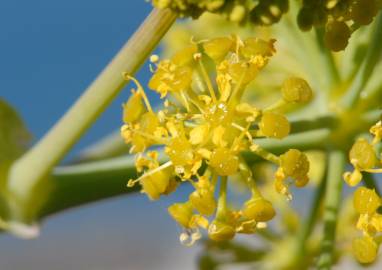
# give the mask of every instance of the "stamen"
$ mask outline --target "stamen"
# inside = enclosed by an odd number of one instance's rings
[[[364,171],[370,173],[382,173],[382,168],[378,168],[380,169],[366,169],[362,171]]]
[[[263,110],[264,112],[269,111],[271,111],[279,109],[285,106],[288,103],[283,99],[281,99],[277,101],[273,104],[272,104]]]
[[[247,74],[248,70],[248,65],[245,69],[245,70],[241,76],[238,83],[235,87],[231,94],[230,98],[229,99],[228,104],[232,104],[233,101],[231,100],[237,99],[235,100],[240,100],[241,96],[240,90],[241,90],[244,79]],[[241,92],[243,92],[242,90]]]
[[[197,61],[198,61],[201,72],[204,80],[210,93],[211,97],[215,103],[217,100],[212,84],[212,83],[204,66],[202,62],[201,54],[199,53],[198,53],[194,55],[194,59]]]
[[[269,152],[259,146],[260,145],[253,144],[250,146],[250,150],[256,154],[264,159],[269,161],[278,165],[280,164],[280,160],[279,157]]]
[[[236,138],[235,139],[233,143],[232,144],[230,149],[233,150],[237,147],[239,147],[239,145],[241,141],[248,132],[248,130],[250,126],[250,124],[248,124],[246,128],[242,128],[242,127],[238,125],[236,126],[239,126],[241,131],[240,135]],[[234,124],[235,125],[237,124],[233,123],[232,124],[235,128]]]
[[[180,95],[182,98],[186,108],[187,112],[191,111],[190,110],[190,106],[188,102],[188,100],[186,96],[186,93],[182,90],[181,92],[180,90]]]
[[[136,179],[130,179],[127,184],[128,187],[133,187],[136,183],[140,181],[144,178],[154,174],[157,173],[157,172],[169,167],[172,166],[172,162],[170,161],[168,161],[160,166],[148,172],[143,174],[143,175]]]
[[[145,92],[144,89],[140,83],[134,77],[130,76],[127,72],[123,72],[122,76],[127,80],[131,80],[137,85],[138,89],[138,90],[141,94],[146,106],[148,110],[148,111],[153,112],[152,108]]]

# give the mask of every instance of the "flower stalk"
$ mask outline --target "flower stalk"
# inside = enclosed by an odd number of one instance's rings
[[[321,253],[317,263],[317,269],[322,270],[330,270],[334,260],[334,250],[336,234],[336,228],[340,203],[341,202],[342,186],[343,184],[342,175],[345,163],[345,155],[340,151],[334,151],[329,153],[328,166],[327,182],[326,184],[324,214],[324,235],[321,247]]]

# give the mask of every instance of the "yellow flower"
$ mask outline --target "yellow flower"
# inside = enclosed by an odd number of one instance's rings
[[[291,150],[279,157],[267,151],[254,143],[254,139],[264,136],[281,139],[290,133],[290,124],[284,115],[276,111],[281,105],[272,105],[263,109],[241,101],[246,87],[266,65],[275,52],[273,40],[267,41],[255,38],[241,39],[237,36],[233,36],[200,41],[178,52],[170,59],[159,60],[153,57],[154,73],[149,83],[149,87],[160,94],[162,98],[166,97],[163,109],[156,114],[152,109],[142,86],[136,80],[125,74],[125,79],[133,79],[138,89],[124,106],[124,124],[120,132],[125,141],[132,145],[131,151],[139,154],[136,163],[137,171],[143,173],[138,179],[129,181],[129,187],[138,181],[150,199],[158,199],[161,195],[171,193],[176,187],[176,181],[189,181],[195,189],[188,197],[188,201],[171,205],[167,211],[184,230],[180,237],[182,243],[189,245],[200,238],[199,228],[208,229],[208,234],[211,239],[219,241],[232,239],[236,233],[255,233],[257,228],[266,226],[266,222],[273,218],[275,211],[270,201],[258,196],[249,200],[241,211],[227,208],[227,178],[237,174],[245,180],[249,189],[256,193],[256,184],[240,152],[250,150],[262,158],[281,166],[277,174],[282,186],[286,188],[280,193],[289,194],[284,180],[288,177],[293,177],[297,187],[304,186],[308,180],[309,164],[305,155],[297,150]],[[306,101],[309,86],[304,80],[295,78],[291,86],[299,99]],[[157,152],[147,152],[153,144],[163,146],[169,161],[161,165],[157,160],[158,156]],[[207,65],[214,65],[216,69],[216,88],[208,72]],[[220,183],[219,195],[214,194],[219,181]],[[213,216],[213,222],[209,225],[207,216]],[[289,102],[297,102],[295,97]]]

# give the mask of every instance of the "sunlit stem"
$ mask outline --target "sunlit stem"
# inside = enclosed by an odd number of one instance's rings
[[[342,188],[343,183],[342,176],[345,163],[345,155],[340,151],[333,151],[329,153],[327,181],[326,186],[325,194],[324,217],[323,215],[324,229],[324,236],[321,245],[321,252],[317,264],[317,269],[322,270],[330,270],[334,260],[334,251],[336,236],[336,227],[338,218],[338,214],[341,200]]]
[[[14,163],[10,171],[8,184],[9,192],[20,200],[24,200],[31,195],[34,186],[50,173],[52,167],[59,162],[81,136],[107,107],[125,85],[127,83],[122,73],[134,74],[156,46],[166,32],[176,19],[176,14],[168,10],[160,10],[154,9],[136,32],[110,63],[78,100],[48,133],[27,153]]]

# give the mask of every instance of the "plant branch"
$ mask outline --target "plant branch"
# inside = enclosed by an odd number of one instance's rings
[[[298,233],[296,241],[297,241],[296,246],[294,250],[293,259],[292,261],[294,266],[299,266],[301,261],[302,263],[306,255],[306,247],[307,249],[306,243],[313,229],[318,217],[319,211],[321,204],[322,198],[324,194],[326,183],[326,176],[327,172],[326,172],[318,187],[315,190],[314,195],[307,218],[304,220]]]
[[[128,156],[108,159],[106,160],[89,162],[81,164],[70,165],[58,167],[54,170],[51,179],[52,191],[45,206],[39,214],[41,218],[69,208],[118,195],[127,194],[138,189],[130,189],[126,188],[126,183],[129,178],[136,178],[137,174],[135,169],[134,156]],[[265,146],[267,150],[281,153],[292,147],[308,149],[311,148],[315,149],[322,146],[322,142],[330,134],[328,130],[323,129],[294,135],[290,135],[289,144],[281,141],[276,143],[268,139],[262,139],[258,142],[261,146]],[[251,164],[260,160],[256,155],[250,152],[245,152],[245,160]],[[159,151],[159,162],[163,163],[168,160],[162,151]],[[296,141],[299,144],[295,145]]]
[[[10,172],[8,186],[10,193],[19,200],[27,200],[34,187],[45,177],[48,176],[51,170],[63,157],[73,145],[90,126],[110,103],[119,92],[127,83],[122,76],[122,71],[131,74],[135,73],[159,42],[163,36],[176,19],[176,14],[168,10],[158,10],[154,9],[135,33],[121,50],[99,76],[88,88],[80,98],[48,133],[34,147],[18,160],[13,165]]]
[[[135,167],[135,159],[132,155],[124,157],[114,158],[102,161],[98,161],[81,164],[58,167],[53,171],[53,175],[51,179],[53,188],[47,202],[39,214],[39,217],[42,218],[73,207],[123,194],[128,194],[139,190],[138,186],[131,188],[126,188],[127,179],[137,177],[137,173]],[[164,156],[160,154],[159,161],[164,163]]]
[[[330,270],[334,259],[334,250],[336,234],[336,228],[341,198],[343,181],[342,178],[343,171],[345,164],[345,155],[340,151],[336,150],[329,153],[327,181],[325,195],[324,222],[324,235],[321,246],[321,252],[317,264],[317,269],[322,270]]]

